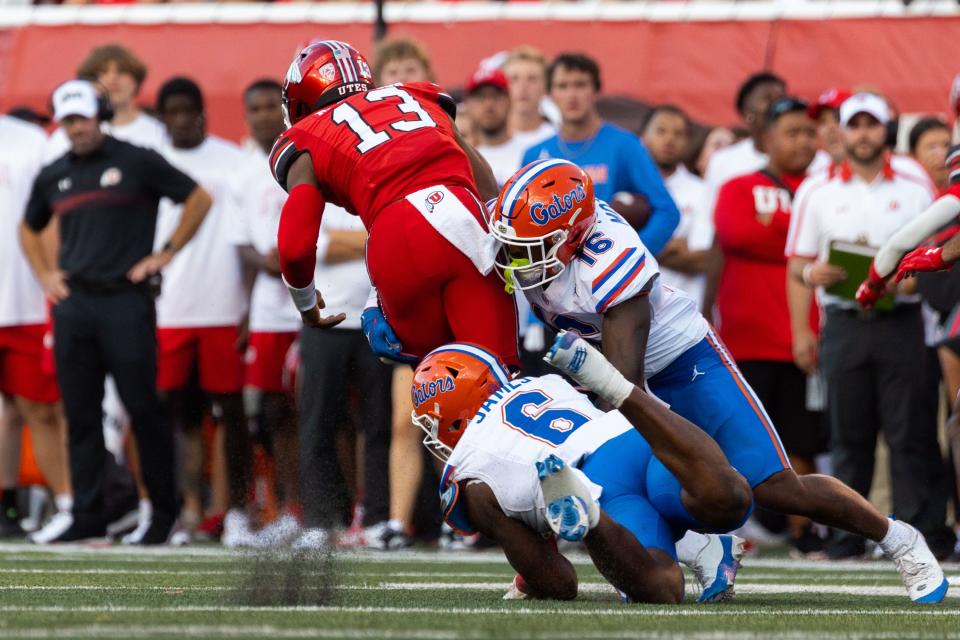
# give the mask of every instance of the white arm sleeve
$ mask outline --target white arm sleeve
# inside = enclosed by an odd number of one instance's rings
[[[378,305],[378,293],[376,287],[371,285],[371,289],[366,302],[364,308],[377,307]]]
[[[874,259],[874,268],[879,276],[886,277],[893,273],[904,255],[918,246],[923,240],[960,215],[960,198],[948,193],[934,202],[924,211],[899,230],[885,242],[878,252]]]

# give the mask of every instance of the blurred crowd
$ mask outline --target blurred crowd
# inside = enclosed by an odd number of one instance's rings
[[[206,132],[203,88],[187,77],[165,79],[152,105],[138,95],[149,69],[134,51],[119,45],[98,46],[77,67],[77,76],[97,82],[110,109],[100,128],[113,138],[151,149],[199,184],[211,199],[204,223],[151,283],[156,297],[158,421],[175,426],[177,467],[167,470],[184,497],[178,520],[157,533],[154,503],[141,461],[152,454],[134,438],[121,396],[124,381],[109,379],[102,393],[103,441],[110,454],[95,468],[76,462],[81,450],[61,403],[56,381],[69,354],[54,356],[49,306],[69,296],[70,281],[38,281],[22,254],[17,231],[41,167],[71,154],[71,138],[46,115],[23,107],[0,117],[0,139],[19,135],[20,144],[0,146],[0,198],[11,222],[0,241],[0,488],[0,536],[27,536],[38,545],[72,539],[77,475],[101,474],[106,534],[130,545],[215,539],[230,547],[323,546],[399,549],[426,539],[450,548],[483,545],[442,526],[436,492],[438,472],[410,423],[412,369],[383,363],[371,353],[360,327],[371,287],[364,264],[365,231],[358,218],[328,204],[318,244],[316,282],[330,310],[348,315],[335,330],[304,328],[280,278],[275,234],[285,194],[269,175],[268,153],[284,126],[278,80],[253,78],[240,96],[249,135],[239,145]],[[902,356],[896,363],[869,356],[849,365],[854,346],[844,334],[820,332],[833,313],[849,315],[855,334],[883,325],[882,310],[869,317],[829,292],[847,277],[829,262],[833,239],[877,245],[886,240],[870,227],[830,236],[829,225],[798,222],[803,195],[816,180],[854,183],[847,157],[873,145],[867,131],[879,125],[884,172],[856,195],[912,217],[948,188],[947,152],[955,133],[934,104],[930,114],[907,122],[876,86],[829,88],[808,102],[790,94],[789,80],[761,70],[730,91],[741,122],[716,127],[693,122],[678,105],[610,104],[601,100],[601,68],[586,54],[564,54],[551,61],[533,47],[521,46],[482,61],[460,91],[457,126],[490,164],[501,186],[531,157],[528,150],[554,138],[563,150],[564,125],[593,112],[629,126],[631,122],[681,213],[680,223],[658,256],[664,283],[691,293],[718,330],[779,428],[796,471],[831,470],[866,496],[872,489],[878,433],[887,441],[893,513],[921,528],[939,558],[953,554],[955,539],[947,514],[958,484],[951,455],[943,456],[937,434],[960,387],[960,342],[956,337],[956,295],[948,278],[904,288],[894,309],[922,318],[906,337],[885,338]],[[799,518],[783,520],[761,512],[747,535],[756,542],[779,536],[804,555],[840,558],[865,554],[863,540],[841,539]],[[378,84],[434,80],[429,54],[414,40],[384,41],[371,58]],[[642,186],[607,174],[606,163],[583,166],[611,195],[611,204],[639,229],[651,219]],[[520,295],[517,299],[523,361],[536,374],[550,332]],[[188,205],[165,199],[160,204],[154,243],[162,250]],[[40,231],[52,263],[57,255],[57,221]],[[901,198],[900,181],[918,192]]]

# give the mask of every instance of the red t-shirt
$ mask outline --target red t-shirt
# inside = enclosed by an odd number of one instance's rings
[[[792,335],[786,292],[787,263],[784,253],[790,221],[791,193],[776,182],[763,170],[727,181],[719,191],[714,212],[717,241],[723,253],[724,261],[717,293],[720,335],[736,360],[755,360],[793,362]],[[806,176],[782,176],[782,184],[794,192]]]
[[[324,199],[360,217],[369,231],[376,216],[385,206],[421,189],[436,185],[465,187],[477,193],[469,159],[457,143],[449,110],[454,103],[436,84],[423,82],[391,85],[353,95],[305,117],[279,137],[271,153],[271,168],[280,185],[286,188],[286,173],[292,163],[301,153],[309,152]]]

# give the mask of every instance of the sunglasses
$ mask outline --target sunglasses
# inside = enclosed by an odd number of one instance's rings
[[[786,114],[801,111],[807,112],[809,105],[806,101],[793,97],[784,97],[778,99],[771,104],[766,113],[766,121],[768,124],[773,122],[780,117]]]

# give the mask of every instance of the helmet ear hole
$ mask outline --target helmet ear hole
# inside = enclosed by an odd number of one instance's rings
[[[462,425],[462,419],[457,419],[453,421],[448,429],[448,432],[453,433],[458,432]]]

